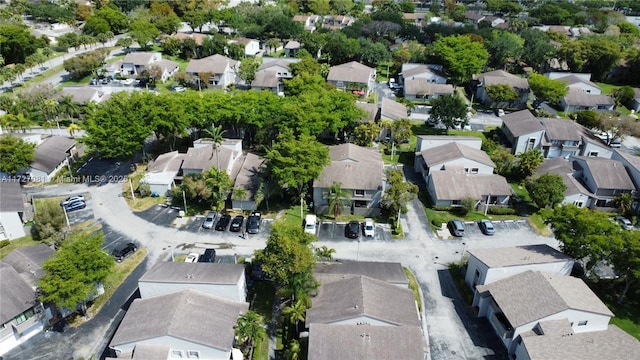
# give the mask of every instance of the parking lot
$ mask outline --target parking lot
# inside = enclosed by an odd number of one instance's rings
[[[111,254],[114,249],[118,247],[127,243],[132,242],[139,248],[141,247],[141,244],[133,239],[128,238],[127,236],[117,231],[113,228],[106,224],[102,224],[103,240],[103,244],[102,249],[108,253]]]
[[[492,221],[495,229],[496,235],[502,233],[506,233],[510,231],[517,230],[523,230],[530,229],[530,227],[526,220],[506,220],[502,221]],[[479,227],[477,222],[469,221],[471,222],[464,222],[465,228],[465,236],[486,236],[481,231]]]
[[[355,241],[358,239],[348,239],[345,234],[346,223],[336,222],[320,222],[317,228],[316,234],[321,241],[340,241],[351,240]],[[375,233],[374,237],[364,237],[363,228],[362,223],[359,239],[361,241],[394,241],[390,233],[388,226],[375,223]]]

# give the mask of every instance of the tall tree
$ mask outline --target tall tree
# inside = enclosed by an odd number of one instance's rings
[[[532,149],[517,155],[517,162],[516,166],[520,179],[525,179],[530,176],[533,175],[544,160],[541,150],[537,149]]]
[[[480,73],[489,58],[489,54],[481,43],[473,41],[470,36],[460,35],[444,37],[437,40],[432,44],[431,49],[432,53],[440,60],[454,85],[458,85],[470,81],[473,74]]]
[[[250,85],[255,78],[256,71],[257,71],[261,64],[260,58],[246,58],[241,61],[238,71],[238,76],[246,83]]]
[[[630,193],[622,193],[616,196],[615,196],[613,200],[612,205],[617,208],[619,213],[626,215],[630,214],[633,209],[633,205],[634,199],[633,195]]]
[[[495,67],[504,68],[510,63],[517,63],[524,52],[524,39],[520,36],[511,32],[494,30],[491,34],[489,41],[486,46],[491,58],[491,62]]]
[[[130,25],[129,33],[132,39],[138,43],[142,49],[147,49],[150,42],[151,42],[160,35],[160,31],[156,27],[156,26],[144,20],[136,20]]]
[[[536,97],[533,103],[534,107],[537,108],[544,102],[548,102],[552,104],[556,104],[568,93],[569,89],[566,83],[558,80],[553,80],[543,75],[532,73],[528,79],[530,87]]]
[[[399,216],[400,212],[406,212],[408,202],[416,198],[418,193],[418,187],[413,183],[405,181],[403,174],[401,170],[391,170],[387,172],[387,182],[391,185],[385,193],[382,200],[382,204],[385,211],[397,221]]]
[[[258,341],[265,340],[267,337],[266,329],[264,327],[264,320],[262,316],[253,310],[249,310],[238,318],[236,325],[234,325],[234,334],[237,336],[246,356],[250,359],[253,359],[254,344]]]
[[[611,242],[613,248],[609,261],[614,268],[617,275],[621,276],[624,280],[624,286],[618,297],[618,303],[622,304],[632,284],[637,283],[640,279],[640,232],[636,231],[622,231],[620,242]]]
[[[341,188],[341,183],[337,182],[334,182],[331,187],[328,188],[326,196],[327,196],[329,203],[329,210],[333,215],[335,220],[339,216],[340,216],[345,205],[345,203],[350,203],[351,202],[349,191]]]
[[[41,298],[42,302],[54,302],[58,308],[66,308],[74,310],[77,305],[87,300],[89,296],[94,295],[96,291],[96,285],[102,282],[111,271],[115,263],[114,259],[108,254],[102,250],[103,237],[101,233],[97,235],[82,232],[67,239],[51,258],[45,261],[42,267],[45,271],[45,275],[40,279],[39,286],[42,292]]]
[[[283,314],[287,319],[290,324],[295,326],[296,332],[296,337],[298,336],[299,330],[299,324],[305,321],[307,307],[303,300],[298,300],[283,309]]]
[[[494,107],[503,107],[505,103],[507,107],[511,107],[511,102],[519,99],[520,97],[517,91],[507,84],[492,84],[484,86],[488,96],[493,102]]]
[[[16,175],[17,171],[27,168],[35,158],[35,145],[12,135],[0,136],[0,160],[0,171],[8,173],[12,175]]]
[[[556,50],[550,41],[549,37],[545,32],[535,29],[525,29],[520,34],[524,40],[524,48],[527,50],[522,53],[522,59],[530,66],[540,72],[546,69],[548,62],[555,54]]]
[[[454,128],[457,126],[462,126],[466,125],[468,120],[467,115],[468,110],[466,104],[460,97],[455,94],[444,94],[432,100],[432,109],[429,118],[436,122],[441,122],[446,127],[447,133],[450,128]]]
[[[224,140],[224,135],[225,131],[223,130],[221,126],[216,126],[212,123],[209,128],[201,130],[206,137],[206,139],[212,141],[212,148],[216,153],[216,168],[220,170],[219,157],[219,148]]]
[[[539,208],[543,208],[547,207],[552,208],[564,200],[564,192],[567,188],[563,181],[562,177],[555,174],[547,173],[540,176],[529,178],[526,184],[526,188],[532,200]]]

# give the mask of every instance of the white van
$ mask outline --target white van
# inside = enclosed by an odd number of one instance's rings
[[[316,233],[316,215],[308,214],[305,218],[303,225],[305,233],[309,233],[315,235]]]

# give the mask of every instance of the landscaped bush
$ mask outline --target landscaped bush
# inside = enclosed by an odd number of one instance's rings
[[[435,206],[432,208],[436,211],[450,211],[454,208],[451,206]]]
[[[502,207],[489,207],[488,212],[489,214],[500,215],[513,215],[517,214],[517,213],[516,209],[512,208]]]
[[[441,218],[433,218],[430,223],[436,227],[440,228],[445,221]]]
[[[10,240],[3,240],[1,241],[0,242],[0,248],[2,248],[9,245],[10,244]]]

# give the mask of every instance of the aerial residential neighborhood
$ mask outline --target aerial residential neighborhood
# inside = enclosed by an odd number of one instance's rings
[[[633,0],[469,0],[217,1],[87,1],[9,0],[0,3],[0,359],[206,359],[211,360],[444,359],[637,359],[640,352],[640,75],[640,3]]]

